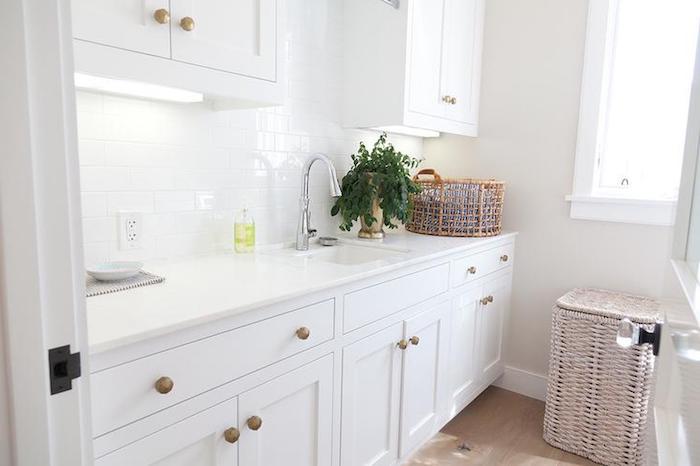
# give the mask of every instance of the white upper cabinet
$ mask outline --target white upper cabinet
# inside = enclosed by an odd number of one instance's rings
[[[169,0],[73,0],[72,4],[73,34],[75,38],[137,52],[163,57],[170,58],[170,32],[168,23],[164,22],[169,13]],[[156,18],[160,19],[160,24]]]
[[[345,83],[344,122],[349,127],[400,127],[476,136],[478,131],[478,113],[484,10],[484,0],[405,0],[397,9],[377,0],[358,0],[345,3]]]
[[[109,78],[143,82],[200,92],[209,100],[216,101],[220,107],[251,107],[282,104],[284,100],[284,60],[282,42],[284,35],[280,0],[72,0],[72,9],[75,67],[77,72]]]
[[[275,80],[276,50],[276,0],[210,0],[206,2],[190,0],[171,0],[173,19],[171,23],[172,39],[172,59],[267,80]]]

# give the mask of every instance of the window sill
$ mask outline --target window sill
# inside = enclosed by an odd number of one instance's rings
[[[565,199],[571,203],[570,217],[575,219],[592,220],[633,224],[671,226],[675,223],[676,207],[676,201],[651,200],[569,195]]]

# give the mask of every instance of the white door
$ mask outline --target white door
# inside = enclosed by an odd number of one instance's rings
[[[276,27],[278,20],[278,0],[209,0],[205,2],[192,0],[171,0],[172,10],[172,58],[176,60],[252,77],[275,81],[277,51]]]
[[[170,57],[170,34],[169,19],[170,9],[168,0],[72,0],[73,37],[79,39],[133,51],[164,57]]]
[[[481,286],[461,294],[454,299],[451,313],[450,324],[451,333],[450,340],[450,355],[448,368],[450,393],[450,418],[463,409],[476,388],[478,384],[476,365],[478,361],[478,347],[477,318],[479,307],[479,300],[482,296]]]
[[[484,12],[484,0],[446,0],[445,15],[442,84],[441,82],[442,94],[451,96],[453,100],[445,106],[445,117],[458,122],[478,125],[478,109],[480,89],[481,59]]]
[[[447,386],[445,382],[449,344],[449,319],[450,303],[446,302],[405,322],[405,339],[409,342],[404,356],[402,388],[400,440],[400,456],[404,457],[432,436],[446,419]]]
[[[399,419],[402,350],[396,344],[403,339],[403,325],[398,323],[348,346],[343,351],[342,407],[341,422],[341,466],[375,466],[394,465],[398,457]]]
[[[442,36],[445,0],[415,0],[410,3],[410,11],[409,32],[408,107],[409,111],[425,115],[443,117],[445,105],[440,94],[442,62]]]
[[[332,428],[333,356],[329,355],[255,388],[239,396],[239,423],[241,427],[240,454],[240,464],[246,466],[325,466],[331,464]]]
[[[238,462],[238,439],[240,432],[238,425],[237,405],[238,401],[235,397],[156,432],[125,447],[96,460],[95,466],[235,466]]]
[[[505,316],[510,304],[511,287],[510,283],[511,277],[508,275],[485,284],[483,288],[482,299],[479,306],[479,322],[480,330],[479,334],[480,350],[480,382],[485,383],[491,383],[502,374],[504,366],[502,357],[503,337],[503,332]]]
[[[92,458],[88,376],[72,379],[77,373],[77,364],[81,362],[81,374],[89,374],[89,354],[85,317],[85,300],[78,170],[76,122],[69,1],[16,0],[3,3],[3,23],[6,27],[0,28],[0,60],[3,74],[0,89],[0,140],[4,141],[0,161],[0,322],[3,327],[0,366],[4,381],[0,387],[0,402],[12,411],[13,417],[0,416],[0,430],[8,434],[16,465],[67,466],[90,465]],[[70,365],[49,365],[48,350],[66,346],[73,355]],[[51,395],[52,378],[55,394]],[[0,450],[0,458],[8,452]]]

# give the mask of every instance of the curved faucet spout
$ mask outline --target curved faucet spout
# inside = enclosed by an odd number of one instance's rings
[[[336,171],[330,159],[325,154],[317,153],[308,157],[302,168],[301,192],[300,205],[300,214],[297,232],[297,236],[296,249],[301,251],[308,250],[309,244],[309,238],[314,236],[316,231],[310,227],[309,190],[309,185],[310,171],[313,164],[317,161],[322,161],[326,165],[330,180],[330,191],[332,197],[339,197],[342,193],[337,177]]]

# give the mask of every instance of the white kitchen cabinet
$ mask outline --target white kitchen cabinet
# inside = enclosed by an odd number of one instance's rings
[[[398,323],[365,338],[343,349],[342,413],[341,418],[341,466],[381,466],[394,464],[398,458],[399,438],[399,416],[401,389],[401,371],[402,351],[397,345],[403,338],[403,324]]]
[[[237,399],[235,397],[167,427],[116,451],[95,460],[95,466],[189,466],[193,465],[204,466],[238,466],[238,443],[236,436],[241,433],[238,429]]]
[[[210,0],[206,2],[197,2],[193,0],[170,0],[173,17],[171,24],[172,50],[172,59],[257,78],[275,80],[276,52],[276,16],[277,0]],[[180,26],[180,21],[184,18],[192,18],[193,29],[189,31]]]
[[[477,330],[479,306],[479,301],[482,297],[481,287],[477,287],[461,293],[453,300],[450,322],[451,333],[450,342],[450,359],[448,372],[449,382],[449,398],[450,402],[449,411],[450,418],[460,412],[471,400],[479,386],[479,375],[476,370],[479,362],[479,334]]]
[[[446,302],[430,310],[405,321],[404,335],[409,344],[404,352],[402,384],[400,443],[400,456],[404,457],[430,438],[446,421],[446,403],[447,399],[446,382],[449,345],[449,319],[450,303]]]
[[[331,464],[331,455],[333,358],[331,354],[240,395],[239,402],[241,433],[239,452],[241,465],[252,466],[326,466]],[[261,425],[255,425],[258,419]]]
[[[413,129],[428,130],[473,136],[478,134],[478,113],[484,10],[484,0],[403,0],[398,9],[374,0],[357,0],[345,3],[345,82],[344,123],[352,127],[389,128],[398,132],[409,132]]]
[[[202,2],[191,0],[72,0],[75,70],[81,73],[117,79],[149,83],[199,92],[222,107],[248,107],[282,104],[284,99],[284,61],[283,51],[284,23],[281,17],[281,0],[213,0]]]
[[[510,303],[511,287],[510,275],[483,284],[482,297],[479,304],[479,345],[480,361],[479,365],[480,375],[480,380],[490,383],[503,373],[504,364],[502,355],[503,345],[504,323],[505,315]]]
[[[155,20],[154,13],[159,10],[169,12],[169,0],[72,0],[72,18],[73,36],[77,39],[137,52],[168,58],[170,57],[170,29],[168,23],[162,24]]]

